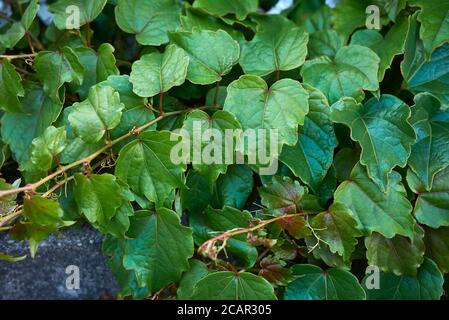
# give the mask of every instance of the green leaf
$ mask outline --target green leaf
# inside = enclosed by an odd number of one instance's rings
[[[421,10],[418,15],[418,20],[421,24],[420,36],[423,41],[427,56],[429,56],[433,51],[444,43],[449,42],[449,3],[445,1],[433,0],[411,0],[409,2],[411,6],[417,6],[421,8]]]
[[[23,113],[6,113],[1,120],[1,130],[2,140],[9,145],[15,159],[20,163],[24,163],[29,158],[28,150],[34,138],[41,136],[44,132],[58,117],[62,108],[61,104],[53,101],[45,95],[41,87],[28,83],[25,87],[25,96],[22,102],[22,107]]]
[[[430,94],[426,93],[422,93],[415,96],[415,105],[412,109],[412,117],[410,121],[417,135],[417,141],[412,147],[412,151],[408,161],[408,165],[424,184],[424,188],[428,191],[432,188],[432,185],[435,175],[449,165],[449,112],[442,112],[440,101]]]
[[[10,112],[22,112],[22,107],[18,97],[24,97],[25,93],[24,89],[21,82],[22,80],[20,76],[15,69],[15,67],[5,58],[0,64],[0,108],[5,111]]]
[[[185,272],[179,284],[177,291],[177,299],[182,300],[191,300],[193,291],[195,285],[203,278],[209,273],[207,265],[200,261],[195,259],[189,261],[190,266],[189,270]]]
[[[39,0],[32,0],[26,9],[22,16],[21,20],[17,22],[14,22],[10,28],[4,34],[0,35],[0,44],[9,49],[14,48],[30,29],[39,9]]]
[[[92,144],[98,142],[105,134],[119,125],[122,114],[122,110],[126,107],[120,101],[120,95],[113,88],[106,86],[95,86],[90,88],[89,93],[89,97],[85,101],[73,104],[73,108],[68,117],[68,119],[76,135],[77,135],[87,143]]]
[[[380,59],[375,52],[368,48],[358,45],[344,46],[338,50],[334,59],[332,60],[327,57],[320,57],[306,62],[302,68],[301,74],[305,82],[321,90],[326,96],[331,104],[345,96],[361,99],[363,95],[363,90],[374,91],[379,90],[378,78],[378,74]]]
[[[284,296],[285,300],[365,300],[365,292],[354,275],[347,271],[336,268],[332,268],[324,271],[318,266],[306,264],[294,265],[292,268],[293,274],[299,277],[289,284],[286,289]]]
[[[179,1],[175,0],[119,0],[115,10],[115,15],[117,24],[124,32],[135,34],[138,42],[143,45],[158,46],[168,42],[168,32],[177,30],[180,24],[180,19],[181,7]]]
[[[26,259],[26,255],[24,256],[15,257],[10,255],[6,255],[6,254],[0,252],[0,260],[10,262],[17,262],[22,261]]]
[[[342,123],[348,126],[351,130],[351,136],[352,140],[359,142],[362,148],[361,158],[360,162],[368,168],[368,173],[375,183],[379,185],[382,191],[386,191],[388,186],[388,175],[395,166],[405,167],[408,158],[411,152],[411,146],[416,140],[414,131],[408,121],[410,117],[410,108],[403,102],[394,96],[388,95],[382,95],[379,100],[372,98],[366,102],[363,106],[359,104],[352,98],[348,98],[341,100],[332,106],[331,119],[335,122]]]
[[[350,208],[354,218],[358,221],[358,228],[364,231],[364,235],[369,235],[373,232],[377,232],[388,238],[392,238],[395,234],[406,236],[413,240],[413,231],[415,222],[411,213],[412,207],[406,196],[406,192],[403,186],[400,182],[400,175],[394,171],[390,175],[389,189],[385,193],[369,178],[364,167],[359,164],[353,169],[350,179],[340,184],[335,193],[334,197],[336,202],[345,204]]]
[[[54,3],[50,5],[49,9],[54,15],[53,21],[57,28],[61,30],[70,29],[78,29],[82,26],[95,20],[98,16],[103,10],[108,0],[59,0]],[[79,21],[74,21],[75,9],[76,9],[78,13]],[[73,27],[69,24],[73,21],[74,23]]]
[[[72,85],[83,100],[88,97],[89,89],[93,86],[100,82],[107,80],[110,75],[119,75],[119,71],[116,65],[116,60],[114,56],[115,48],[107,42],[98,48],[98,52],[96,52],[90,48],[79,47],[74,50],[85,70],[82,86]]]
[[[365,287],[368,300],[439,300],[443,293],[443,284],[444,280],[443,276],[433,261],[425,257],[424,262],[418,270],[417,276],[413,277],[408,275],[398,276],[391,273],[381,273],[380,278],[379,289],[369,289]],[[365,284],[366,278],[361,282]]]
[[[342,42],[340,37],[336,31],[331,29],[327,29],[325,30],[320,30],[313,33],[310,36],[308,44],[308,55],[309,59],[313,59],[322,56],[326,56],[330,58],[330,59],[334,59],[338,51],[342,46]]]
[[[64,83],[71,83],[73,82],[78,85],[81,85],[83,81],[84,68],[75,52],[69,47],[64,47],[61,51],[57,52],[43,51],[39,52],[35,60],[35,66],[37,77],[43,85],[44,91],[46,94],[56,102],[63,101],[63,95],[60,90]]]
[[[194,8],[200,8],[209,13],[213,15],[224,16],[230,14],[235,14],[238,20],[244,20],[249,13],[254,12],[258,9],[258,0],[241,0],[237,1],[217,0],[196,0],[194,3]]]
[[[326,97],[318,90],[308,86],[304,86],[309,93],[309,112],[304,121],[304,125],[299,128],[299,138],[297,144],[293,147],[285,146],[281,155],[280,160],[290,168],[296,176],[300,178],[316,192],[326,175],[332,163],[334,150],[337,146],[337,142],[334,131],[333,125],[329,118],[330,116],[330,109]]]
[[[187,75],[187,79],[193,83],[205,85],[221,81],[223,76],[229,73],[234,65],[238,63],[240,52],[239,44],[226,32],[222,30],[214,31],[193,29],[193,32],[176,32],[169,35],[170,41],[186,51],[190,59]]]
[[[357,228],[357,221],[352,217],[352,213],[350,211],[344,204],[338,203],[334,203],[328,210],[319,214],[312,218],[311,224],[317,236],[327,244],[332,253],[338,253],[345,261],[349,260],[355,248],[357,241],[356,237],[362,236],[362,233]]]
[[[146,286],[149,291],[153,293],[169,284],[179,281],[183,272],[189,269],[188,259],[193,255],[194,251],[192,233],[190,229],[181,225],[178,217],[174,211],[162,208],[156,212],[142,211],[137,213],[131,219],[131,224],[127,234],[128,238],[125,242],[125,246],[123,260],[124,267],[135,272],[139,286]]]
[[[223,209],[213,209],[209,207],[203,212],[192,212],[189,216],[191,226],[192,226],[195,242],[199,247],[208,240],[216,236],[220,233],[239,228],[246,228],[250,227],[250,222],[252,218],[251,214],[246,211],[241,211],[224,205]],[[254,265],[258,256],[257,249],[251,244],[247,242],[247,234],[241,234],[228,239],[226,249],[227,254],[238,259],[245,268],[249,268]]]
[[[58,225],[62,223],[63,212],[57,202],[37,196],[30,197],[32,198],[25,197],[23,205],[23,216],[27,218],[27,220],[39,226],[46,227],[53,227]]]
[[[368,264],[372,266],[376,266],[382,271],[391,272],[397,275],[405,274],[415,276],[419,267],[423,263],[425,247],[423,240],[424,234],[424,230],[416,224],[415,227],[415,232],[412,240],[402,236],[396,236],[390,239],[384,237],[378,233],[374,233],[365,239],[365,244],[367,249],[366,256],[368,260]]]
[[[189,63],[189,59],[184,50],[170,44],[166,49],[164,54],[156,53],[152,53],[147,55],[143,55],[140,60],[136,61],[133,65],[130,77],[130,81],[133,85],[133,90],[136,95],[143,97],[152,97],[158,94],[166,92],[175,86],[178,86],[184,83],[186,76]]]
[[[240,64],[246,74],[252,74],[262,76],[275,72],[292,70],[301,66],[305,61],[307,53],[308,34],[302,29],[295,26],[295,24],[284,17],[279,15],[268,15],[264,16],[254,16],[258,23],[258,27],[255,37],[249,42],[243,44]]]
[[[298,125],[303,125],[305,117],[309,110],[308,101],[308,93],[299,82],[289,79],[283,79],[276,82],[269,88],[265,81],[261,78],[257,76],[247,75],[243,75],[228,86],[228,95],[225,103],[224,110],[233,113],[242,126],[243,130],[251,129],[255,130],[259,129],[278,130],[278,140],[280,148],[283,144],[291,145],[295,145],[298,138]],[[269,136],[268,132],[265,136]]]
[[[405,45],[410,22],[408,18],[401,18],[396,22],[384,37],[380,32],[373,30],[361,30],[354,33],[351,39],[351,45],[362,45],[371,49],[380,57],[379,74],[379,81],[383,80],[386,72],[390,67],[395,56],[399,55],[404,53]]]
[[[131,190],[141,196],[145,196],[149,200],[159,205],[163,204],[169,195],[175,188],[184,186],[181,176],[186,169],[186,164],[174,164],[170,159],[171,151],[178,142],[170,140],[171,134],[166,131],[149,131],[141,134],[138,139],[130,143],[120,151],[115,172],[116,176],[130,186]]]
[[[206,112],[199,110],[194,110],[187,115],[182,128],[189,134],[192,151],[191,160],[193,164],[193,168],[205,177],[210,187],[216,181],[220,174],[225,174],[228,166],[226,159],[233,159],[234,155],[234,147],[230,151],[225,138],[226,130],[237,130],[241,128],[239,123],[233,114],[225,111],[217,111],[210,117]],[[196,135],[207,132],[207,130],[212,131],[215,138],[220,134],[221,139],[211,141],[207,141],[201,137],[200,143],[196,143]],[[197,159],[196,155],[201,155],[202,159]]]
[[[75,174],[74,196],[80,213],[84,215],[90,223],[106,224],[108,222],[114,217],[118,208],[123,204],[123,199],[121,195],[122,189],[116,180],[116,177],[110,174],[105,174],[99,175],[95,174],[91,174],[87,176],[80,174]]]
[[[449,273],[449,228],[441,228],[435,229],[424,227],[425,235],[424,239],[426,248],[426,256],[430,258],[435,261],[442,273]]]
[[[210,273],[197,283],[194,287],[192,299],[197,300],[276,300],[276,296],[274,294],[274,290],[271,284],[263,278],[247,272],[242,272],[238,273],[227,271]]]
[[[432,189],[429,191],[425,188],[425,184],[411,171],[408,171],[407,180],[409,186],[417,196],[414,210],[414,214],[418,222],[429,226],[435,228],[442,226],[449,226],[449,166],[434,176]]]

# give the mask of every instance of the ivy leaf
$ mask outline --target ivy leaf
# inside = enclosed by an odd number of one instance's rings
[[[23,205],[23,216],[27,218],[27,220],[37,225],[44,227],[52,227],[57,226],[62,223],[63,212],[57,202],[37,196],[30,197],[32,198],[25,197]]]
[[[76,25],[75,29],[78,29],[82,26],[95,20],[98,16],[103,10],[108,0],[59,0],[54,3],[50,5],[49,9],[54,15],[53,21],[57,28],[61,30],[70,29],[74,29],[67,22],[73,20],[75,6],[78,11],[79,15],[79,25]]]
[[[246,74],[252,74],[262,76],[275,72],[292,70],[301,66],[305,61],[307,53],[308,34],[302,29],[298,27],[292,22],[280,15],[268,15],[264,16],[254,16],[259,25],[255,37],[249,42],[243,44],[240,64]]]
[[[334,131],[333,125],[330,119],[330,109],[326,98],[320,91],[309,86],[304,86],[309,93],[309,106],[310,110],[304,121],[304,126],[299,128],[299,138],[297,143],[294,147],[286,146],[283,149],[280,160],[290,168],[295,175],[316,191],[326,175],[332,163],[334,150],[337,146],[337,142]]]
[[[149,200],[156,203],[158,205],[162,205],[174,188],[183,186],[183,182],[181,178],[182,174],[186,169],[186,164],[174,164],[171,160],[170,156],[172,148],[178,143],[170,139],[171,134],[166,131],[149,131],[140,134],[139,139],[132,142],[122,149],[118,158],[115,173],[117,177],[130,186],[131,190],[141,196],[145,196]]]
[[[196,259],[193,259],[189,261],[190,266],[189,270],[185,272],[179,284],[177,291],[177,299],[182,300],[190,300],[192,297],[193,289],[197,282],[206,276],[209,272],[206,264]]]
[[[290,269],[285,268],[286,263],[272,256],[269,256],[262,259],[260,263],[261,268],[259,272],[259,276],[263,277],[268,281],[275,286],[286,286],[293,278],[292,273]]]
[[[180,24],[179,18],[181,13],[181,8],[180,3],[176,0],[119,0],[115,9],[115,15],[117,24],[124,32],[135,34],[138,42],[143,45],[158,46],[168,42],[168,32],[177,30]]]
[[[344,204],[338,203],[334,203],[328,210],[313,217],[311,224],[317,236],[328,244],[329,248],[332,253],[337,253],[343,257],[344,261],[348,261],[355,248],[357,241],[356,237],[362,236],[362,233],[357,228],[357,221],[352,217],[352,213],[350,211]]]
[[[184,83],[186,76],[189,63],[189,59],[184,50],[170,44],[166,49],[164,54],[156,53],[152,53],[147,55],[143,55],[140,60],[136,61],[133,65],[130,77],[130,81],[133,85],[133,90],[136,95],[143,97],[152,97],[158,94],[166,92],[175,86],[178,86]]]
[[[223,76],[229,73],[234,65],[238,63],[240,52],[239,44],[226,32],[222,30],[214,31],[193,29],[193,32],[176,32],[169,35],[170,41],[186,51],[191,60],[188,68],[187,77],[192,83],[205,85],[221,81]]]
[[[80,95],[81,99],[85,99],[88,97],[89,89],[93,86],[100,82],[107,80],[110,75],[119,75],[119,71],[116,65],[116,60],[114,56],[115,48],[107,42],[98,48],[98,52],[96,52],[90,48],[79,47],[74,50],[85,70],[82,86],[73,85],[76,91]]]
[[[24,97],[25,93],[24,89],[21,82],[21,78],[15,69],[15,67],[5,58],[0,64],[0,108],[5,111],[10,112],[21,112],[22,110],[21,104],[18,97]]]
[[[434,261],[435,261],[442,273],[449,273],[449,228],[443,228],[434,229],[425,227],[425,235],[424,239],[426,248],[426,255]]]
[[[330,59],[334,59],[338,51],[342,46],[342,41],[339,35],[335,30],[329,29],[321,30],[311,33],[308,44],[308,55],[309,59],[313,59],[322,56],[326,56],[330,58]]]
[[[443,284],[444,280],[443,276],[434,262],[428,258],[424,258],[424,262],[418,270],[417,276],[413,277],[408,275],[398,276],[392,273],[381,273],[380,278],[379,289],[371,289],[365,288],[368,300],[439,300],[443,293]],[[366,277],[362,282],[362,283],[366,283]]]
[[[291,268],[294,275],[298,276],[297,279],[288,284],[284,296],[284,300],[364,300],[366,296],[356,277],[349,272],[341,269],[333,268],[324,271],[318,266],[307,264],[295,265]]]
[[[331,104],[343,97],[352,97],[360,100],[363,95],[363,90],[374,91],[379,90],[378,74],[380,59],[375,52],[366,47],[355,45],[342,47],[338,51],[333,61],[327,57],[321,57],[307,61],[302,68],[301,73],[305,83],[309,84],[321,90],[326,96]]]
[[[171,283],[178,282],[183,272],[189,268],[188,259],[193,255],[194,251],[192,236],[192,232],[189,228],[182,226],[176,213],[168,209],[162,208],[156,212],[144,211],[136,212],[135,216],[131,218],[131,224],[127,234],[128,240],[125,240],[125,250],[123,258],[123,265],[128,270],[133,270],[137,277],[137,281],[140,286],[146,286],[149,291],[153,293]]]
[[[28,149],[34,138],[41,136],[44,132],[58,117],[62,108],[61,104],[53,101],[45,95],[41,87],[29,83],[25,85],[25,96],[22,102],[22,107],[23,113],[5,113],[1,120],[1,130],[2,140],[9,145],[15,159],[20,163],[24,163],[29,157]]]
[[[309,110],[308,101],[308,93],[299,82],[289,79],[283,79],[276,82],[269,88],[265,81],[261,77],[250,75],[243,75],[237,80],[231,83],[228,87],[228,95],[225,102],[224,110],[233,113],[242,126],[242,130],[253,129],[277,129],[279,136],[279,147],[285,144],[293,145],[297,142],[298,136],[298,125],[303,125],[305,117]]]
[[[414,214],[418,222],[436,228],[443,226],[449,226],[449,166],[434,176],[432,189],[429,191],[426,190],[425,185],[412,171],[408,171],[407,180],[410,187],[417,195],[414,211]]]
[[[217,130],[216,133],[220,133],[221,137],[225,137],[226,130],[236,130],[240,129],[240,125],[234,115],[225,111],[217,111],[210,117],[206,112],[199,110],[194,110],[187,115],[182,128],[189,133],[193,155],[192,158],[193,168],[205,177],[210,187],[216,181],[220,174],[226,173],[227,168],[226,159],[233,159],[233,155],[234,149],[230,150],[223,138],[211,141],[206,141],[202,140],[203,144],[194,143],[195,135],[208,130]],[[198,161],[202,159],[196,159],[195,154],[209,157],[212,163],[206,163],[205,159]],[[215,150],[222,150],[220,154]],[[206,146],[212,143],[212,146]],[[212,157],[212,150],[214,154]]]
[[[203,213],[199,212],[192,212],[190,216],[189,216],[194,235],[195,243],[199,245],[216,236],[218,232],[224,232],[239,228],[247,228],[250,226],[249,222],[253,219],[250,213],[246,211],[241,211],[225,205],[221,210],[217,209],[207,208]],[[247,242],[247,237],[245,234],[241,234],[228,239],[226,249],[227,254],[237,258],[240,258],[245,268],[249,268],[253,266],[257,260],[258,254],[257,249],[251,244]]]
[[[75,52],[69,47],[64,47],[60,52],[40,51],[35,59],[35,66],[37,77],[43,84],[44,92],[57,103],[63,101],[63,96],[60,91],[60,89],[64,84],[73,82],[78,85],[81,85],[83,81],[84,69]]]
[[[351,130],[351,137],[354,141],[358,141],[362,148],[361,158],[360,162],[368,168],[368,174],[380,187],[385,193],[388,185],[388,176],[394,167],[398,165],[404,168],[411,153],[411,146],[416,140],[414,131],[408,121],[410,117],[410,108],[403,102],[394,96],[388,95],[382,95],[379,100],[372,98],[366,102],[363,106],[359,104],[352,98],[346,98],[341,100],[332,106],[331,119],[335,122],[342,123],[348,126]]]
[[[51,126],[44,131],[43,135],[33,140],[33,141],[30,147],[30,156],[29,165],[42,171],[47,171],[51,169],[55,163],[56,158],[64,149],[66,145],[66,132],[64,127],[58,128]]]
[[[258,8],[258,0],[241,0],[237,1],[215,0],[197,0],[193,4],[194,8],[200,8],[213,15],[224,16],[230,14],[235,14],[238,20],[244,20],[248,14],[252,12],[256,12]]]
[[[197,283],[194,287],[192,299],[197,300],[276,300],[276,296],[274,294],[274,290],[271,284],[263,278],[247,272],[242,272],[238,273],[227,271],[222,271],[209,274]]]
[[[432,0],[411,0],[410,5],[422,8],[417,17],[419,22],[421,23],[421,27],[420,36],[423,41],[425,50],[428,56],[438,47],[444,43],[449,41],[449,21],[448,17],[449,13],[449,3],[444,1]]]
[[[73,105],[73,109],[69,114],[68,119],[76,134],[88,144],[93,144],[99,141],[105,134],[107,132],[115,128],[120,122],[122,111],[125,107],[123,103],[120,102],[120,95],[112,88],[108,86],[95,86],[90,88],[88,99],[82,102],[76,103]]]
[[[87,176],[80,174],[75,174],[74,196],[80,212],[85,216],[90,223],[95,223],[104,224],[110,221],[116,213],[117,209],[122,205],[123,200],[121,194],[122,189],[116,180],[115,176],[108,174],[104,174],[100,175],[94,174]]]
[[[414,220],[411,213],[412,207],[406,196],[406,192],[403,186],[400,182],[400,175],[393,171],[390,176],[389,188],[385,194],[369,177],[364,167],[359,164],[353,169],[350,179],[340,184],[335,193],[334,197],[336,202],[343,203],[347,205],[353,214],[353,216],[358,222],[358,228],[364,231],[364,235],[369,235],[373,232],[377,232],[388,238],[392,238],[395,234],[406,236],[413,240]]]
[[[426,93],[415,95],[415,105],[412,109],[412,117],[410,121],[417,135],[417,141],[412,147],[412,151],[408,163],[413,172],[418,175],[419,179],[424,182],[425,190],[429,191],[432,187],[432,182],[436,174],[449,165],[449,112],[443,112],[439,100],[430,94]]]
[[[373,265],[379,267],[381,271],[392,272],[397,275],[407,274],[414,276],[417,274],[417,270],[423,261],[425,248],[423,240],[424,234],[424,230],[416,224],[415,227],[415,232],[412,240],[402,236],[396,236],[390,239],[384,237],[378,233],[374,233],[365,239],[365,243],[367,250],[366,254],[369,265]]]
[[[32,0],[26,9],[22,16],[21,20],[13,23],[11,27],[5,33],[0,35],[0,44],[9,49],[14,48],[30,29],[33,22],[39,10],[39,0]]]
[[[361,30],[354,33],[351,39],[351,45],[362,45],[371,49],[380,57],[379,74],[379,82],[383,80],[385,75],[386,70],[390,69],[390,67],[393,61],[394,57],[403,53],[405,48],[405,44],[410,23],[408,18],[401,18],[396,22],[384,37],[380,32],[368,29],[366,30]]]

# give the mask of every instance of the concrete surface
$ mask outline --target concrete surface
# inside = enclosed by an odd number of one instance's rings
[[[0,300],[11,299],[36,299],[40,300],[57,299],[113,299],[118,289],[114,279],[101,252],[102,235],[86,225],[81,227],[71,227],[62,231],[59,236],[52,235],[49,239],[41,244],[34,260],[29,257],[24,261],[13,263],[0,261]],[[28,246],[26,242],[11,241],[5,233],[0,233],[0,252],[16,256],[29,255]],[[66,274],[66,268],[71,265],[79,267],[80,281],[80,290],[71,290],[66,288],[66,280],[70,275]]]

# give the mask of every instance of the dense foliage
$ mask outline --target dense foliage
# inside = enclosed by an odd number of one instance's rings
[[[321,0],[298,0],[282,14],[265,14],[277,1],[261,0],[68,0],[47,1],[54,16],[50,25],[38,17],[38,0],[2,1],[11,6],[11,14],[1,13],[0,48],[0,97],[1,131],[0,230],[16,240],[28,240],[32,258],[43,240],[62,229],[86,222],[105,235],[103,249],[121,289],[120,297],[192,299],[443,299],[444,278],[449,266],[449,0],[340,0],[334,9]],[[181,128],[192,133],[196,123],[222,133],[230,129],[266,129],[278,131],[279,167],[274,175],[261,174],[263,163],[175,163],[170,156],[177,143],[171,133]],[[379,10],[380,30],[366,29],[367,6],[375,4]],[[0,253],[0,259],[14,262],[22,258]],[[253,151],[248,148],[242,150],[247,160]],[[78,18],[78,26],[72,29],[68,23]]]

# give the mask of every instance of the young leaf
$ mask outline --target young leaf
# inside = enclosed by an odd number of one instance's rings
[[[54,15],[53,21],[57,28],[61,30],[70,29],[78,29],[86,24],[91,23],[103,10],[108,0],[59,0],[54,3],[50,5],[49,9]],[[74,20],[73,16],[76,11],[78,13],[79,21],[76,21],[72,27],[69,22]]]
[[[385,193],[388,185],[388,176],[394,167],[398,165],[404,168],[411,153],[411,146],[415,141],[415,133],[408,121],[410,117],[410,108],[403,102],[394,96],[388,95],[382,95],[379,100],[372,98],[366,102],[363,106],[357,103],[354,99],[350,98],[343,99],[332,106],[331,117],[333,121],[347,125],[351,130],[351,138],[360,143],[362,150],[360,162],[368,168],[368,174],[380,187]]]
[[[169,35],[170,41],[186,51],[190,58],[190,62],[187,75],[187,79],[193,83],[205,85],[221,81],[223,76],[229,73],[234,65],[238,63],[240,52],[239,44],[226,32],[222,30],[214,31],[193,29],[193,32],[176,32]]]
[[[73,104],[73,108],[68,117],[68,119],[75,133],[88,144],[93,144],[99,141],[105,134],[107,132],[115,128],[120,122],[122,111],[125,107],[123,103],[121,103],[119,93],[112,88],[107,86],[95,86],[90,88],[88,99],[82,102]]]
[[[29,221],[37,225],[44,227],[53,227],[57,226],[62,223],[63,212],[57,202],[37,196],[33,196],[32,198],[25,197],[23,207],[23,214],[27,219]]]
[[[254,16],[259,23],[256,35],[251,41],[244,44],[242,48],[242,55],[240,63],[245,73],[263,76],[275,72],[292,70],[299,67],[304,63],[307,53],[308,34],[300,28],[296,27],[294,23],[280,15],[269,15],[265,16]]]
[[[227,271],[222,271],[209,274],[197,283],[194,287],[192,299],[197,300],[276,300],[276,296],[274,294],[274,290],[271,284],[263,278],[247,272],[242,272],[238,273]]]
[[[175,86],[178,86],[184,83],[186,76],[189,63],[189,59],[184,50],[170,44],[166,49],[164,54],[156,53],[152,53],[147,55],[143,55],[140,60],[136,61],[133,65],[130,77],[130,81],[133,85],[133,90],[136,95],[143,97],[152,97],[158,94],[166,92]]]
[[[363,90],[374,91],[379,90],[378,74],[380,59],[371,49],[357,45],[342,47],[337,53],[333,61],[327,57],[321,57],[307,61],[301,69],[301,74],[305,83],[309,84],[321,90],[332,104],[343,97],[353,97],[360,101],[363,95]]]
[[[22,80],[20,76],[15,69],[15,67],[7,60],[5,59],[1,61],[0,66],[0,108],[5,111],[10,112],[22,112],[22,107],[18,97],[24,97],[25,93],[21,81]]]
[[[124,32],[135,34],[138,42],[143,45],[157,46],[168,42],[168,37],[167,32],[177,30],[180,24],[179,18],[181,10],[180,3],[176,0],[119,0],[115,9],[115,15],[117,24]]]

